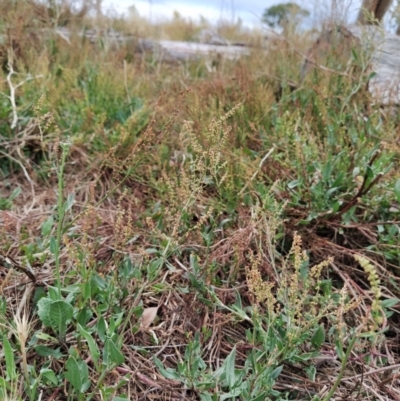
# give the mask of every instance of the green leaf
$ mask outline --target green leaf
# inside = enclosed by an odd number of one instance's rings
[[[200,399],[200,401],[212,401],[212,398],[210,394],[205,392],[204,393],[200,393],[199,395]]]
[[[311,339],[311,342],[313,346],[317,349],[319,349],[324,342],[325,340],[325,332],[323,324],[321,324],[317,329],[313,335]]]
[[[42,345],[37,345],[39,346],[34,347],[35,352],[39,355],[44,357],[48,357],[51,356],[58,360],[62,358],[64,356],[60,350],[60,348],[54,349],[52,349],[46,346]]]
[[[46,341],[55,342],[59,341],[56,338],[48,334],[41,331],[39,331],[35,333],[34,338],[36,339],[40,339]],[[35,343],[36,345],[36,342]]]
[[[92,358],[95,364],[96,366],[100,357],[100,352],[93,338],[90,333],[84,330],[82,326],[78,323],[78,329],[80,333],[85,339],[87,341]]]
[[[60,298],[59,292],[57,288],[56,287],[48,286],[48,296],[47,296],[50,300],[54,301],[58,301]]]
[[[12,201],[16,199],[21,193],[22,192],[21,187],[18,187],[14,189],[9,197],[9,201]]]
[[[40,319],[44,325],[51,328],[52,327],[52,323],[50,318],[49,315],[50,304],[55,301],[47,297],[44,297],[39,300],[37,304],[38,310],[38,314]]]
[[[288,184],[288,188],[291,189],[295,188],[296,187],[300,184],[300,180],[294,180],[289,183]]]
[[[312,381],[315,381],[316,373],[316,369],[314,365],[309,365],[305,370],[309,379]]]
[[[230,389],[234,388],[236,381],[235,369],[236,349],[236,345],[235,345],[231,352],[227,357],[224,362],[225,368],[225,374],[227,383]]]
[[[397,201],[400,202],[400,177],[396,182],[394,186],[394,192],[396,196]]]
[[[324,181],[327,182],[329,179],[331,175],[332,167],[332,165],[330,161],[328,161],[325,165],[322,170],[322,176]]]
[[[77,316],[77,322],[83,327],[87,324],[92,317],[93,315],[92,311],[87,307],[83,307],[80,311]]]
[[[56,253],[57,248],[57,244],[56,240],[54,236],[51,236],[50,239],[50,250],[53,255]]]
[[[41,229],[41,233],[43,237],[46,237],[50,235],[53,227],[54,225],[54,220],[53,216],[49,216],[46,220],[42,225]]]
[[[396,298],[390,298],[381,301],[381,306],[385,308],[390,308],[394,306],[400,302],[400,299]]]
[[[283,365],[282,365],[278,367],[274,369],[275,370],[271,373],[270,377],[272,380],[276,380],[282,371],[283,369]]]
[[[326,198],[330,198],[334,192],[335,192],[340,188],[338,187],[332,187],[334,188],[330,188],[326,193],[325,196]]]
[[[67,371],[65,373],[65,377],[72,385],[77,392],[80,392],[82,388],[83,383],[82,378],[80,373],[80,369],[77,360],[73,357],[69,357],[69,358],[66,363],[66,367]]]
[[[58,380],[54,372],[50,369],[46,368],[42,368],[40,371],[40,375],[45,378],[50,382],[55,385],[59,384],[58,383]]]
[[[73,193],[69,193],[67,199],[64,204],[64,212],[65,212],[69,211],[72,207],[74,203],[74,195]]]
[[[263,393],[259,395],[258,395],[250,400],[251,401],[261,401],[268,400],[268,396],[271,395],[267,392],[265,392]]]
[[[165,369],[162,363],[158,358],[154,357],[153,358],[154,363],[161,374],[167,379],[175,380],[179,380],[182,381],[182,379],[181,377],[175,369],[169,368]]]
[[[52,324],[52,327],[57,329],[60,336],[64,336],[66,332],[67,325],[72,318],[73,314],[73,309],[71,305],[63,300],[53,301],[49,306],[49,318]]]
[[[70,382],[75,390],[79,393],[85,392],[89,388],[90,384],[88,372],[88,367],[84,361],[77,361],[74,357],[70,356],[65,366],[66,366],[65,378]]]
[[[339,341],[341,340],[336,340],[335,343],[336,352],[339,357],[340,360],[342,361],[344,359],[345,355],[343,349],[343,344]]]
[[[89,300],[92,295],[91,280],[86,281],[88,282],[82,284],[83,289],[82,293],[84,301],[85,301]]]
[[[352,57],[354,60],[355,61],[359,60],[358,59],[358,57],[357,53],[354,48],[351,49]]]
[[[308,361],[313,358],[317,357],[320,354],[317,352],[312,352],[310,353],[304,353],[299,355],[295,355],[292,357],[293,361],[298,362],[304,362]]]
[[[3,348],[6,365],[7,379],[11,381],[13,381],[17,378],[16,367],[14,357],[14,353],[10,343],[6,335],[3,335]]]
[[[105,343],[105,345],[103,349],[103,360],[106,365],[109,366],[113,363],[117,365],[119,365],[123,363],[124,362],[124,358],[122,354],[118,349],[115,344],[112,340],[108,338]]]
[[[104,342],[106,339],[107,328],[107,324],[103,316],[101,316],[98,321],[97,326],[97,333],[100,339],[100,340]]]
[[[392,225],[391,225],[388,231],[390,236],[393,237],[397,236],[400,233],[399,226],[394,224]]]
[[[222,401],[226,400],[231,398],[234,399],[239,396],[242,392],[242,389],[240,388],[235,388],[228,393],[222,394],[219,396],[219,400]]]

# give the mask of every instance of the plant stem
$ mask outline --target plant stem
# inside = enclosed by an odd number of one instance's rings
[[[55,271],[57,285],[58,295],[61,300],[61,288],[60,265],[60,251],[62,234],[63,228],[63,224],[65,212],[64,205],[64,198],[63,194],[64,186],[64,178],[63,176],[66,159],[68,152],[69,148],[69,144],[61,144],[62,153],[61,158],[59,169],[57,172],[58,180],[58,195],[57,210],[58,218],[57,227],[56,242],[55,246],[54,253],[56,268],[56,273]]]
[[[350,342],[344,358],[342,362],[341,368],[338,376],[333,386],[329,392],[323,399],[322,401],[330,401],[333,395],[337,389],[339,385],[344,374],[347,362],[350,356],[352,350],[358,337],[356,332]]]

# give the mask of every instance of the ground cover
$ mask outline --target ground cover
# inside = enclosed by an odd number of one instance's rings
[[[368,54],[354,46],[349,61],[328,53],[322,64],[301,80],[303,57],[311,43],[306,34],[277,39],[267,52],[254,48],[250,55],[235,61],[217,59],[182,62],[163,62],[157,53],[138,53],[130,46],[109,47],[103,38],[92,44],[76,33],[67,41],[54,30],[55,21],[78,31],[84,22],[72,13],[67,22],[28,2],[11,2],[1,11],[0,156],[0,296],[0,398],[14,400],[119,400],[123,399],[280,400],[399,400],[399,261],[400,187],[397,113],[374,104],[367,89],[370,72]],[[124,22],[106,19],[102,22],[129,31]],[[181,21],[172,30],[176,36],[187,25]]]

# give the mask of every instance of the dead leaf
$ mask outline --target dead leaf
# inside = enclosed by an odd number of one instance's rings
[[[152,323],[157,315],[158,309],[158,307],[150,307],[145,309],[144,309],[142,314],[140,327],[141,329],[145,329],[149,328]]]

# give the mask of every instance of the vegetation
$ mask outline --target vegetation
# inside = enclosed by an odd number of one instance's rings
[[[306,35],[280,38],[267,49],[254,48],[250,55],[234,61],[219,59],[211,69],[203,58],[186,62],[163,61],[157,51],[139,51],[131,41],[125,45],[111,43],[103,30],[92,42],[80,34],[83,27],[116,27],[127,35],[132,28],[121,19],[93,20],[91,14],[70,8],[68,21],[59,24],[68,9],[47,9],[30,1],[2,2],[0,26],[0,173],[0,400],[137,400],[141,399],[228,400],[367,400],[400,398],[397,371],[399,365],[400,225],[399,117],[375,104],[367,89],[370,55],[354,44],[351,60],[343,64],[329,54],[301,80],[303,57],[311,43]],[[57,29],[66,24],[71,32],[70,38]],[[190,22],[176,16],[180,28]],[[246,38],[248,34],[238,31],[235,36]]]
[[[263,22],[264,22],[271,27],[275,27],[279,26],[285,29],[289,23],[298,24],[302,18],[309,16],[309,11],[304,9],[297,4],[292,2],[283,3],[276,5],[270,7],[265,10],[262,17]]]

